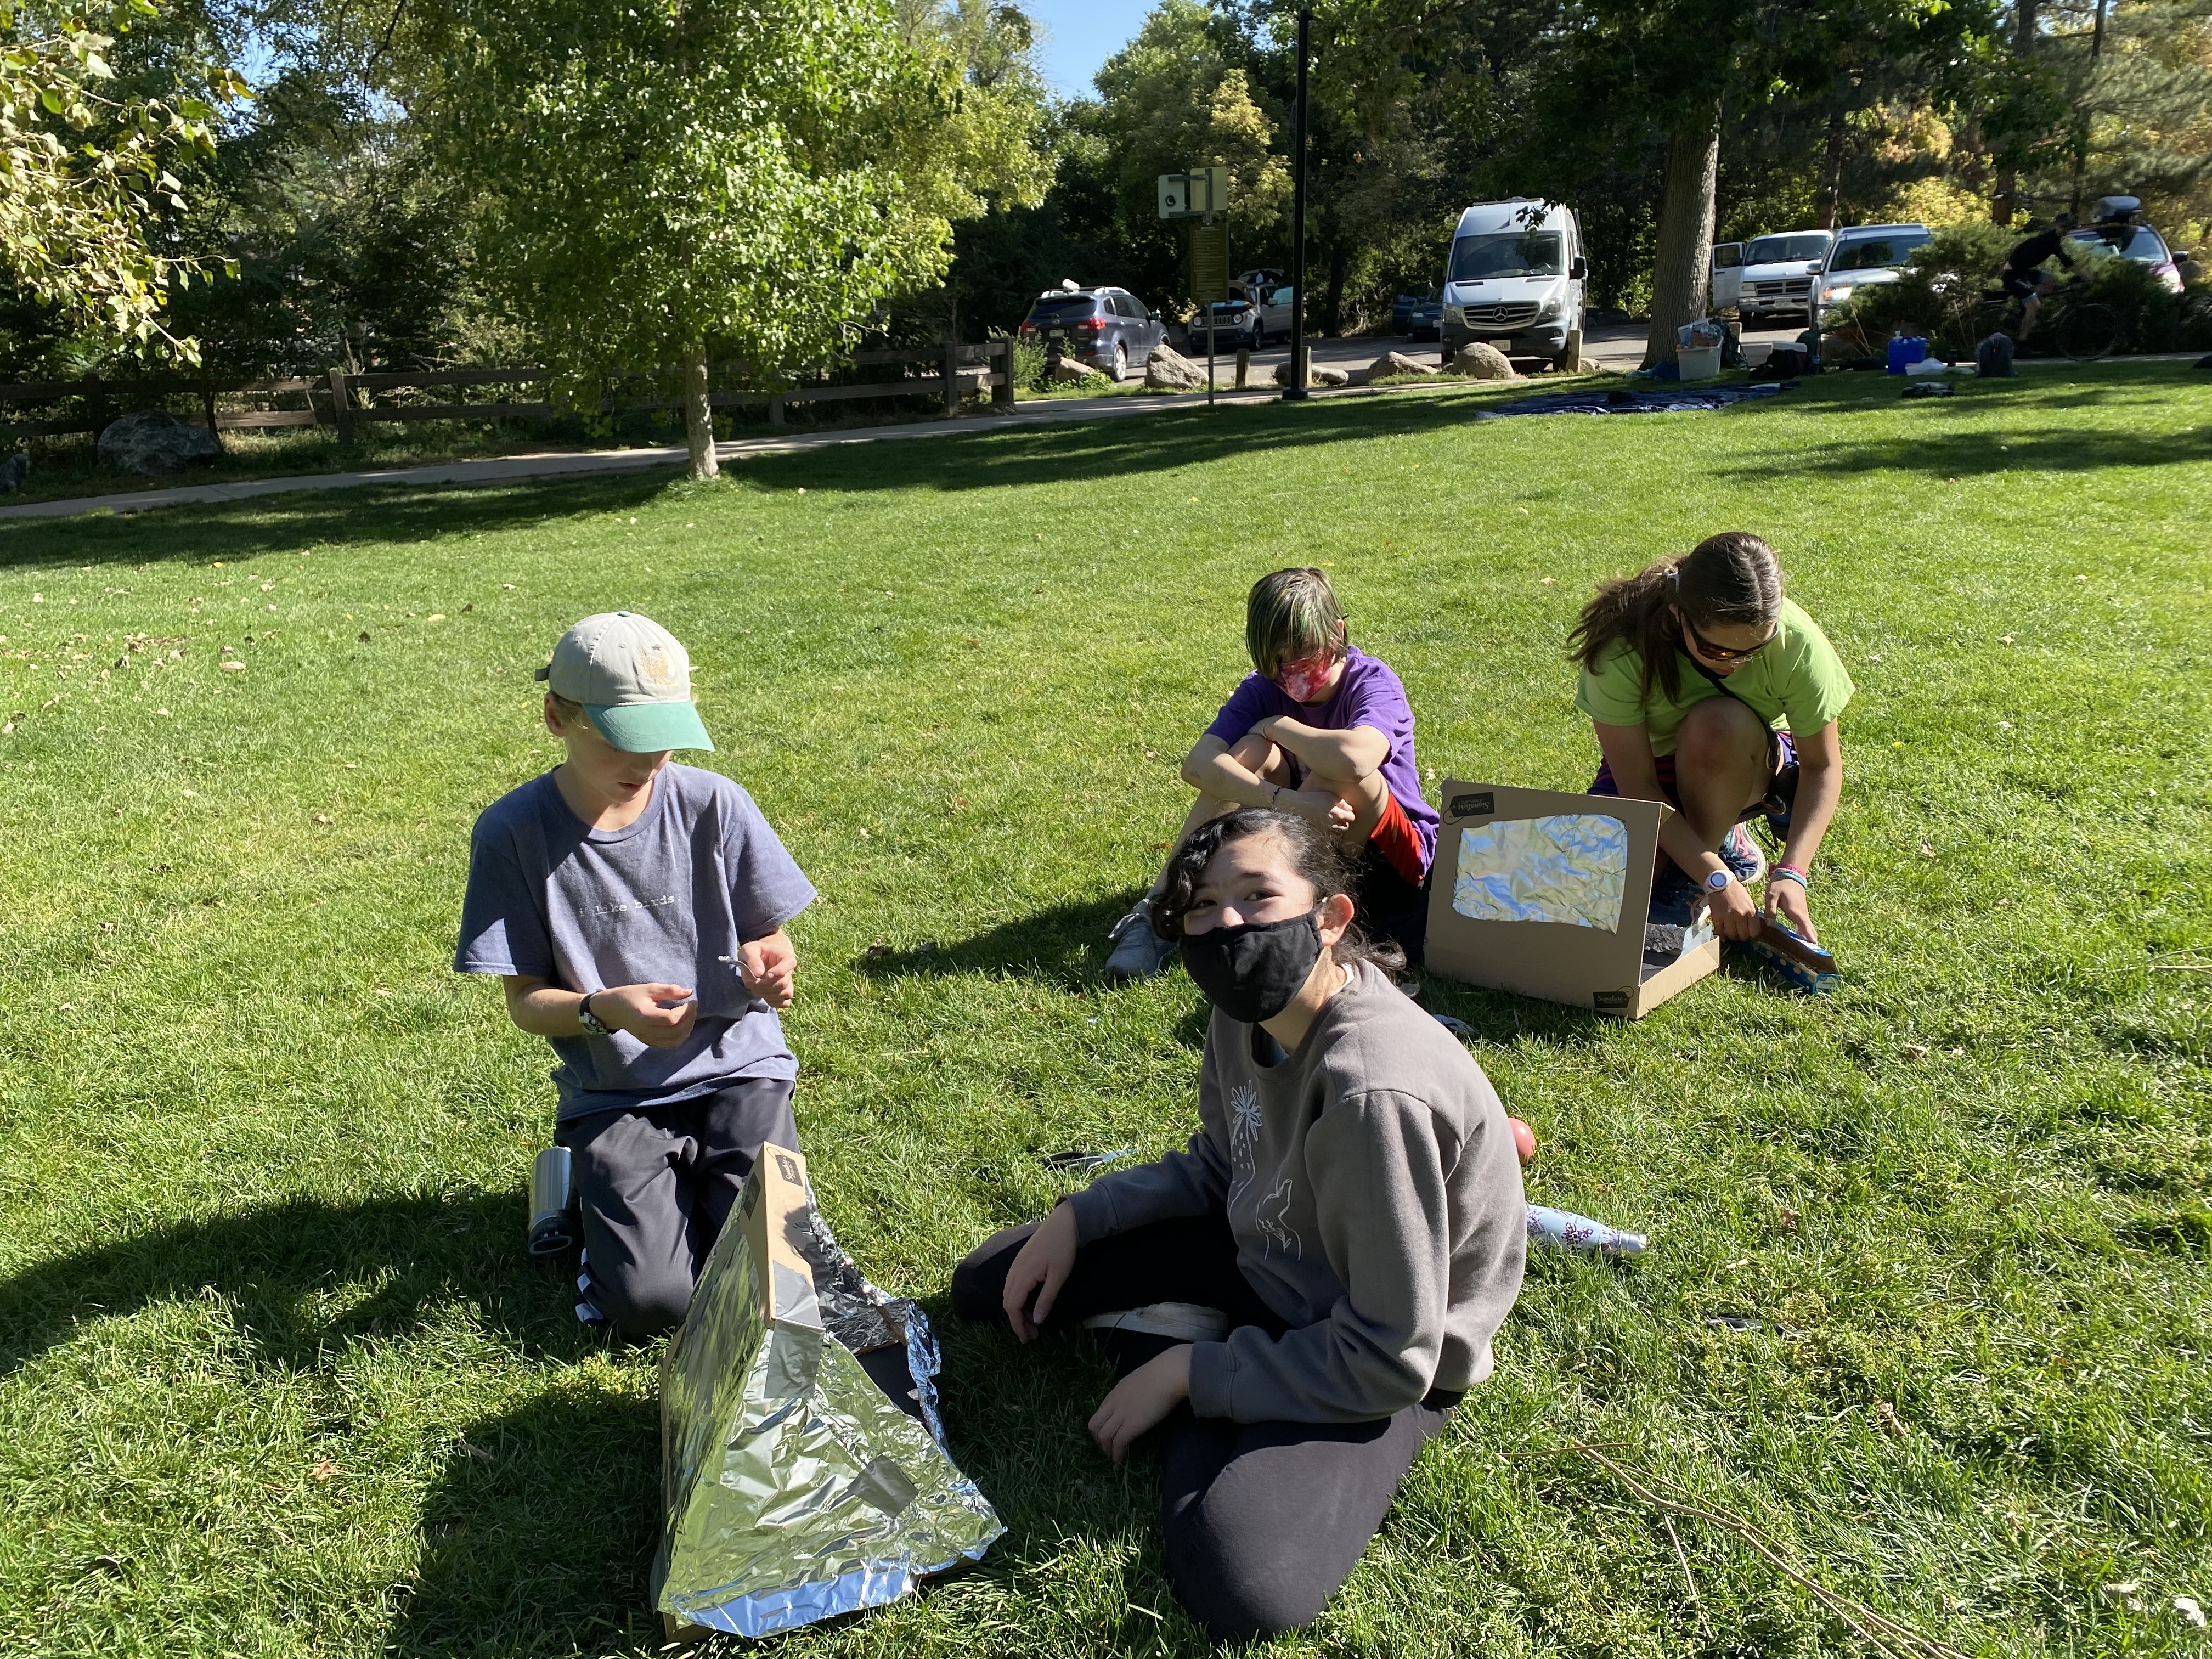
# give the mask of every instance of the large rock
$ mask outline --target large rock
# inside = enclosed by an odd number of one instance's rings
[[[1163,343],[1152,349],[1146,362],[1146,383],[1148,389],[1158,391],[1205,390],[1207,379],[1204,369]]]
[[[1308,369],[1308,386],[1341,386],[1349,383],[1352,377],[1348,372],[1334,367],[1314,365],[1309,360]],[[1287,386],[1291,384],[1291,368],[1288,361],[1275,366],[1273,378],[1276,386]]]
[[[1505,355],[1486,342],[1474,341],[1462,346],[1453,359],[1451,373],[1483,380],[1509,380],[1520,378]]]
[[[101,463],[141,476],[155,476],[176,471],[191,465],[212,463],[223,454],[216,435],[207,428],[182,422],[164,410],[149,409],[125,415],[99,434],[97,454]]]
[[[1363,384],[1389,378],[1432,376],[1439,372],[1438,368],[1394,350],[1379,357],[1364,369],[1355,372],[1352,377],[1355,382]]]
[[[1066,383],[1103,382],[1106,378],[1101,372],[1073,358],[1062,357],[1052,362],[1048,369],[1048,377],[1056,381]]]

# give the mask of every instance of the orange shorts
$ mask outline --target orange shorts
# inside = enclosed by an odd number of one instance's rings
[[[1409,884],[1419,888],[1427,873],[1419,835],[1395,794],[1387,794],[1385,808],[1370,836],[1370,842],[1396,873]]]

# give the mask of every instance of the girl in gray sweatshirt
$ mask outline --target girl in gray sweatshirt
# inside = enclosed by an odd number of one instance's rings
[[[1525,1251],[1525,1206],[1514,1141],[1496,1093],[1466,1049],[1392,984],[1395,948],[1366,945],[1357,929],[1342,856],[1323,833],[1300,817],[1246,809],[1204,825],[1176,855],[1154,919],[1214,1005],[1201,1073],[1199,1130],[1185,1152],[1101,1178],[1037,1223],[987,1240],[955,1273],[953,1300],[962,1317],[1007,1323],[1022,1340],[1074,1322],[1109,1330],[1121,1377],[1091,1420],[1093,1435],[1115,1462],[1156,1427],[1164,1465],[1169,1571],[1185,1607],[1219,1637],[1237,1638],[1310,1624],[1358,1562],[1419,1447],[1441,1429],[1461,1395],[1492,1370],[1492,1340],[1518,1293]]]

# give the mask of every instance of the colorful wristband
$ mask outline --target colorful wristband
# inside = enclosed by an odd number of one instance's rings
[[[1771,866],[1769,872],[1770,879],[1779,879],[1791,881],[1809,890],[1809,881],[1808,872],[1801,867],[1784,863],[1777,863]]]

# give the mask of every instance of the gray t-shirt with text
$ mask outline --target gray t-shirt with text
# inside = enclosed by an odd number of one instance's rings
[[[773,933],[811,902],[817,894],[745,790],[718,774],[671,763],[655,778],[652,800],[633,824],[611,832],[588,829],[565,804],[550,771],[508,793],[484,811],[475,825],[455,970],[466,973],[538,976],[580,993],[632,983],[664,982],[696,988],[700,1009],[690,1036],[676,1048],[652,1048],[627,1033],[549,1039],[561,1062],[552,1073],[562,1121],[612,1109],[641,1109],[710,1093],[740,1078],[795,1079],[798,1070],[774,1010],[744,990],[736,960],[742,943]]]

